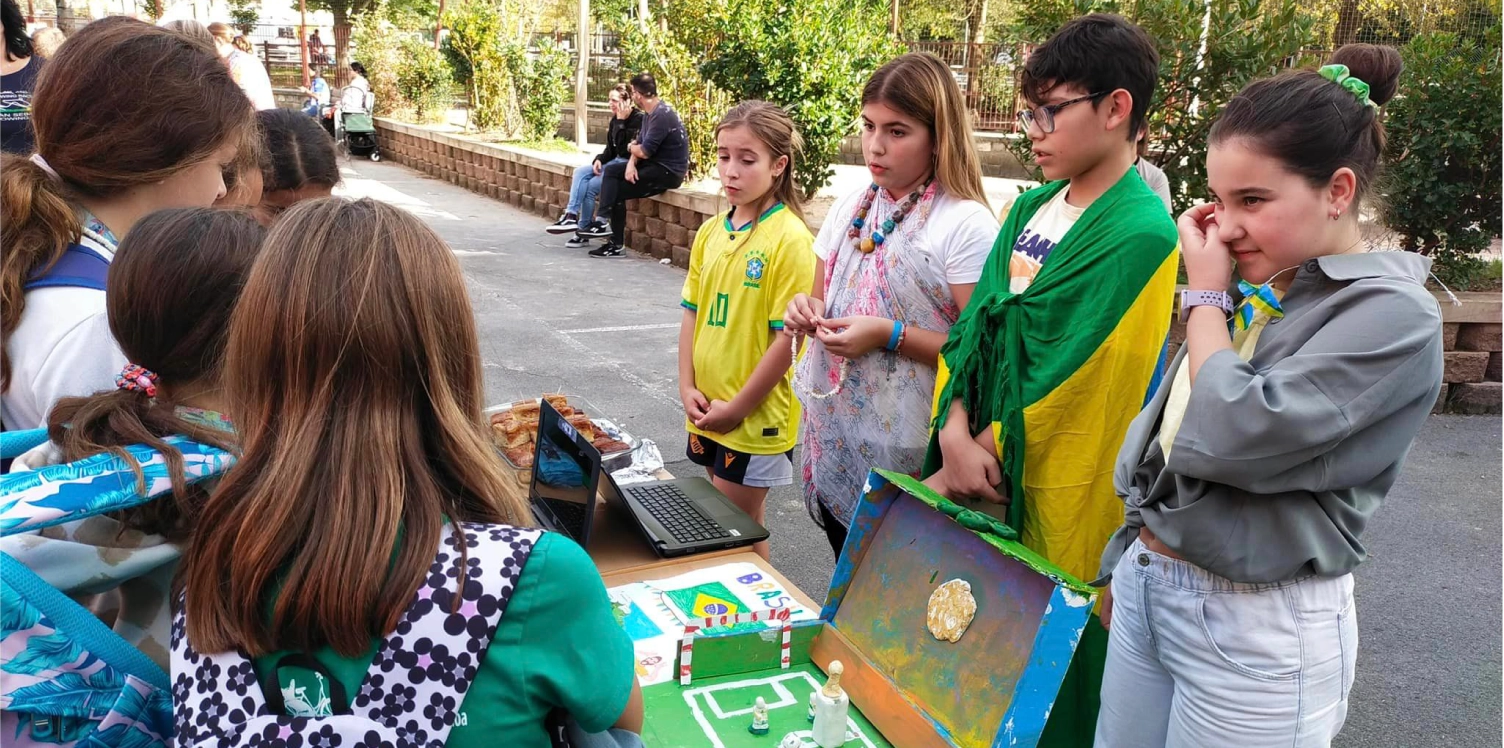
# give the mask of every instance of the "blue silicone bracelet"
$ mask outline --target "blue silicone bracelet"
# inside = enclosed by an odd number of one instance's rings
[[[904,328],[904,324],[902,321],[894,320],[893,332],[886,346],[886,350],[893,351],[898,347]]]

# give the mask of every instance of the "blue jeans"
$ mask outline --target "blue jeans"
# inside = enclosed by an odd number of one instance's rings
[[[565,212],[575,214],[582,226],[594,221],[597,205],[597,197],[601,188],[601,177],[595,174],[592,164],[587,164],[577,168],[574,173],[569,200]],[[625,162],[625,159],[615,159],[609,163]]]

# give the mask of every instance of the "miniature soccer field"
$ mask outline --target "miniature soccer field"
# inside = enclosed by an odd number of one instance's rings
[[[669,682],[644,689],[646,724],[643,736],[646,745],[655,748],[776,748],[788,732],[800,733],[802,747],[808,748],[815,745],[810,736],[811,724],[807,717],[810,695],[824,685],[826,678],[813,664],[806,663],[787,670],[773,669],[747,674],[697,679],[688,687]],[[853,705],[850,712],[847,748],[891,748],[889,744]],[[754,702],[759,695],[766,701],[770,729],[766,735],[753,735],[748,731]]]

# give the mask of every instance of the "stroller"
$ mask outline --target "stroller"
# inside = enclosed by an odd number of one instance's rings
[[[380,161],[381,156],[372,114],[374,103],[374,93],[361,87],[348,86],[343,89],[334,119],[336,142],[348,156],[367,156],[372,162]]]

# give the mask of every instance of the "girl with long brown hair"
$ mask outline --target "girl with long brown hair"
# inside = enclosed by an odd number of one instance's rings
[[[178,546],[186,541],[207,491],[201,484],[186,485],[181,453],[164,440],[176,434],[225,450],[234,445],[219,393],[220,359],[230,314],[265,232],[247,212],[198,208],[160,211],[141,219],[122,243],[109,271],[108,324],[121,349],[136,367],[114,387],[85,397],[62,398],[48,416],[50,443],[41,462],[74,461],[107,451],[135,464],[124,447],[143,443],[162,453],[174,488],[172,495],[110,516],[97,516],[40,531],[37,535],[3,539],[2,548],[59,590],[77,597],[112,587],[119,593],[89,602],[123,638],[167,669],[170,585],[179,555]]]
[[[483,426],[481,358],[472,309],[457,261],[443,241],[416,217],[381,202],[325,198],[296,204],[272,228],[229,325],[222,384],[242,445],[240,459],[206,504],[184,558],[184,632],[173,651],[174,673],[195,685],[175,698],[179,742],[213,744],[247,723],[244,711],[220,720],[211,699],[235,690],[234,699],[263,699],[273,721],[355,714],[380,723],[374,730],[423,734],[448,746],[545,745],[544,715],[563,708],[588,732],[617,725],[640,731],[642,710],[629,638],[614,620],[601,578],[585,552],[566,537],[532,530],[528,507],[508,498],[497,454]],[[280,698],[303,687],[310,698]]]
[[[789,380],[791,350],[782,330],[782,311],[792,297],[814,280],[814,258],[809,250],[813,239],[803,217],[802,196],[792,175],[803,141],[788,113],[774,104],[749,100],[734,107],[717,126],[717,170],[731,210],[706,222],[698,231],[691,252],[689,272],[683,288],[679,357],[680,396],[687,418],[687,458],[704,467],[718,489],[761,524],[768,488],[793,481],[792,452],[797,439],[799,411]],[[766,559],[770,553],[767,540],[753,546]]]
[[[819,262],[813,289],[790,302],[784,321],[786,329],[813,338],[797,369],[796,388],[804,405],[804,446],[800,462],[807,508],[826,531],[835,554],[839,556],[855,504],[871,467],[916,474],[923,467],[940,346],[969,300],[999,230],[985,194],[963,96],[945,64],[931,55],[913,52],[890,61],[872,75],[862,91],[861,137],[872,183],[832,205],[814,246]]]
[[[37,152],[30,157],[6,155],[0,163],[0,326],[5,339],[0,365],[0,415],[7,429],[39,428],[54,403],[64,396],[89,394],[112,385],[125,360],[110,333],[101,280],[119,242],[143,216],[162,208],[207,207],[225,193],[222,171],[234,158],[244,132],[253,122],[252,107],[209,48],[180,34],[119,16],[89,23],[70,39],[42,73],[32,113]],[[156,71],[151,75],[121,75],[121,70]]]

